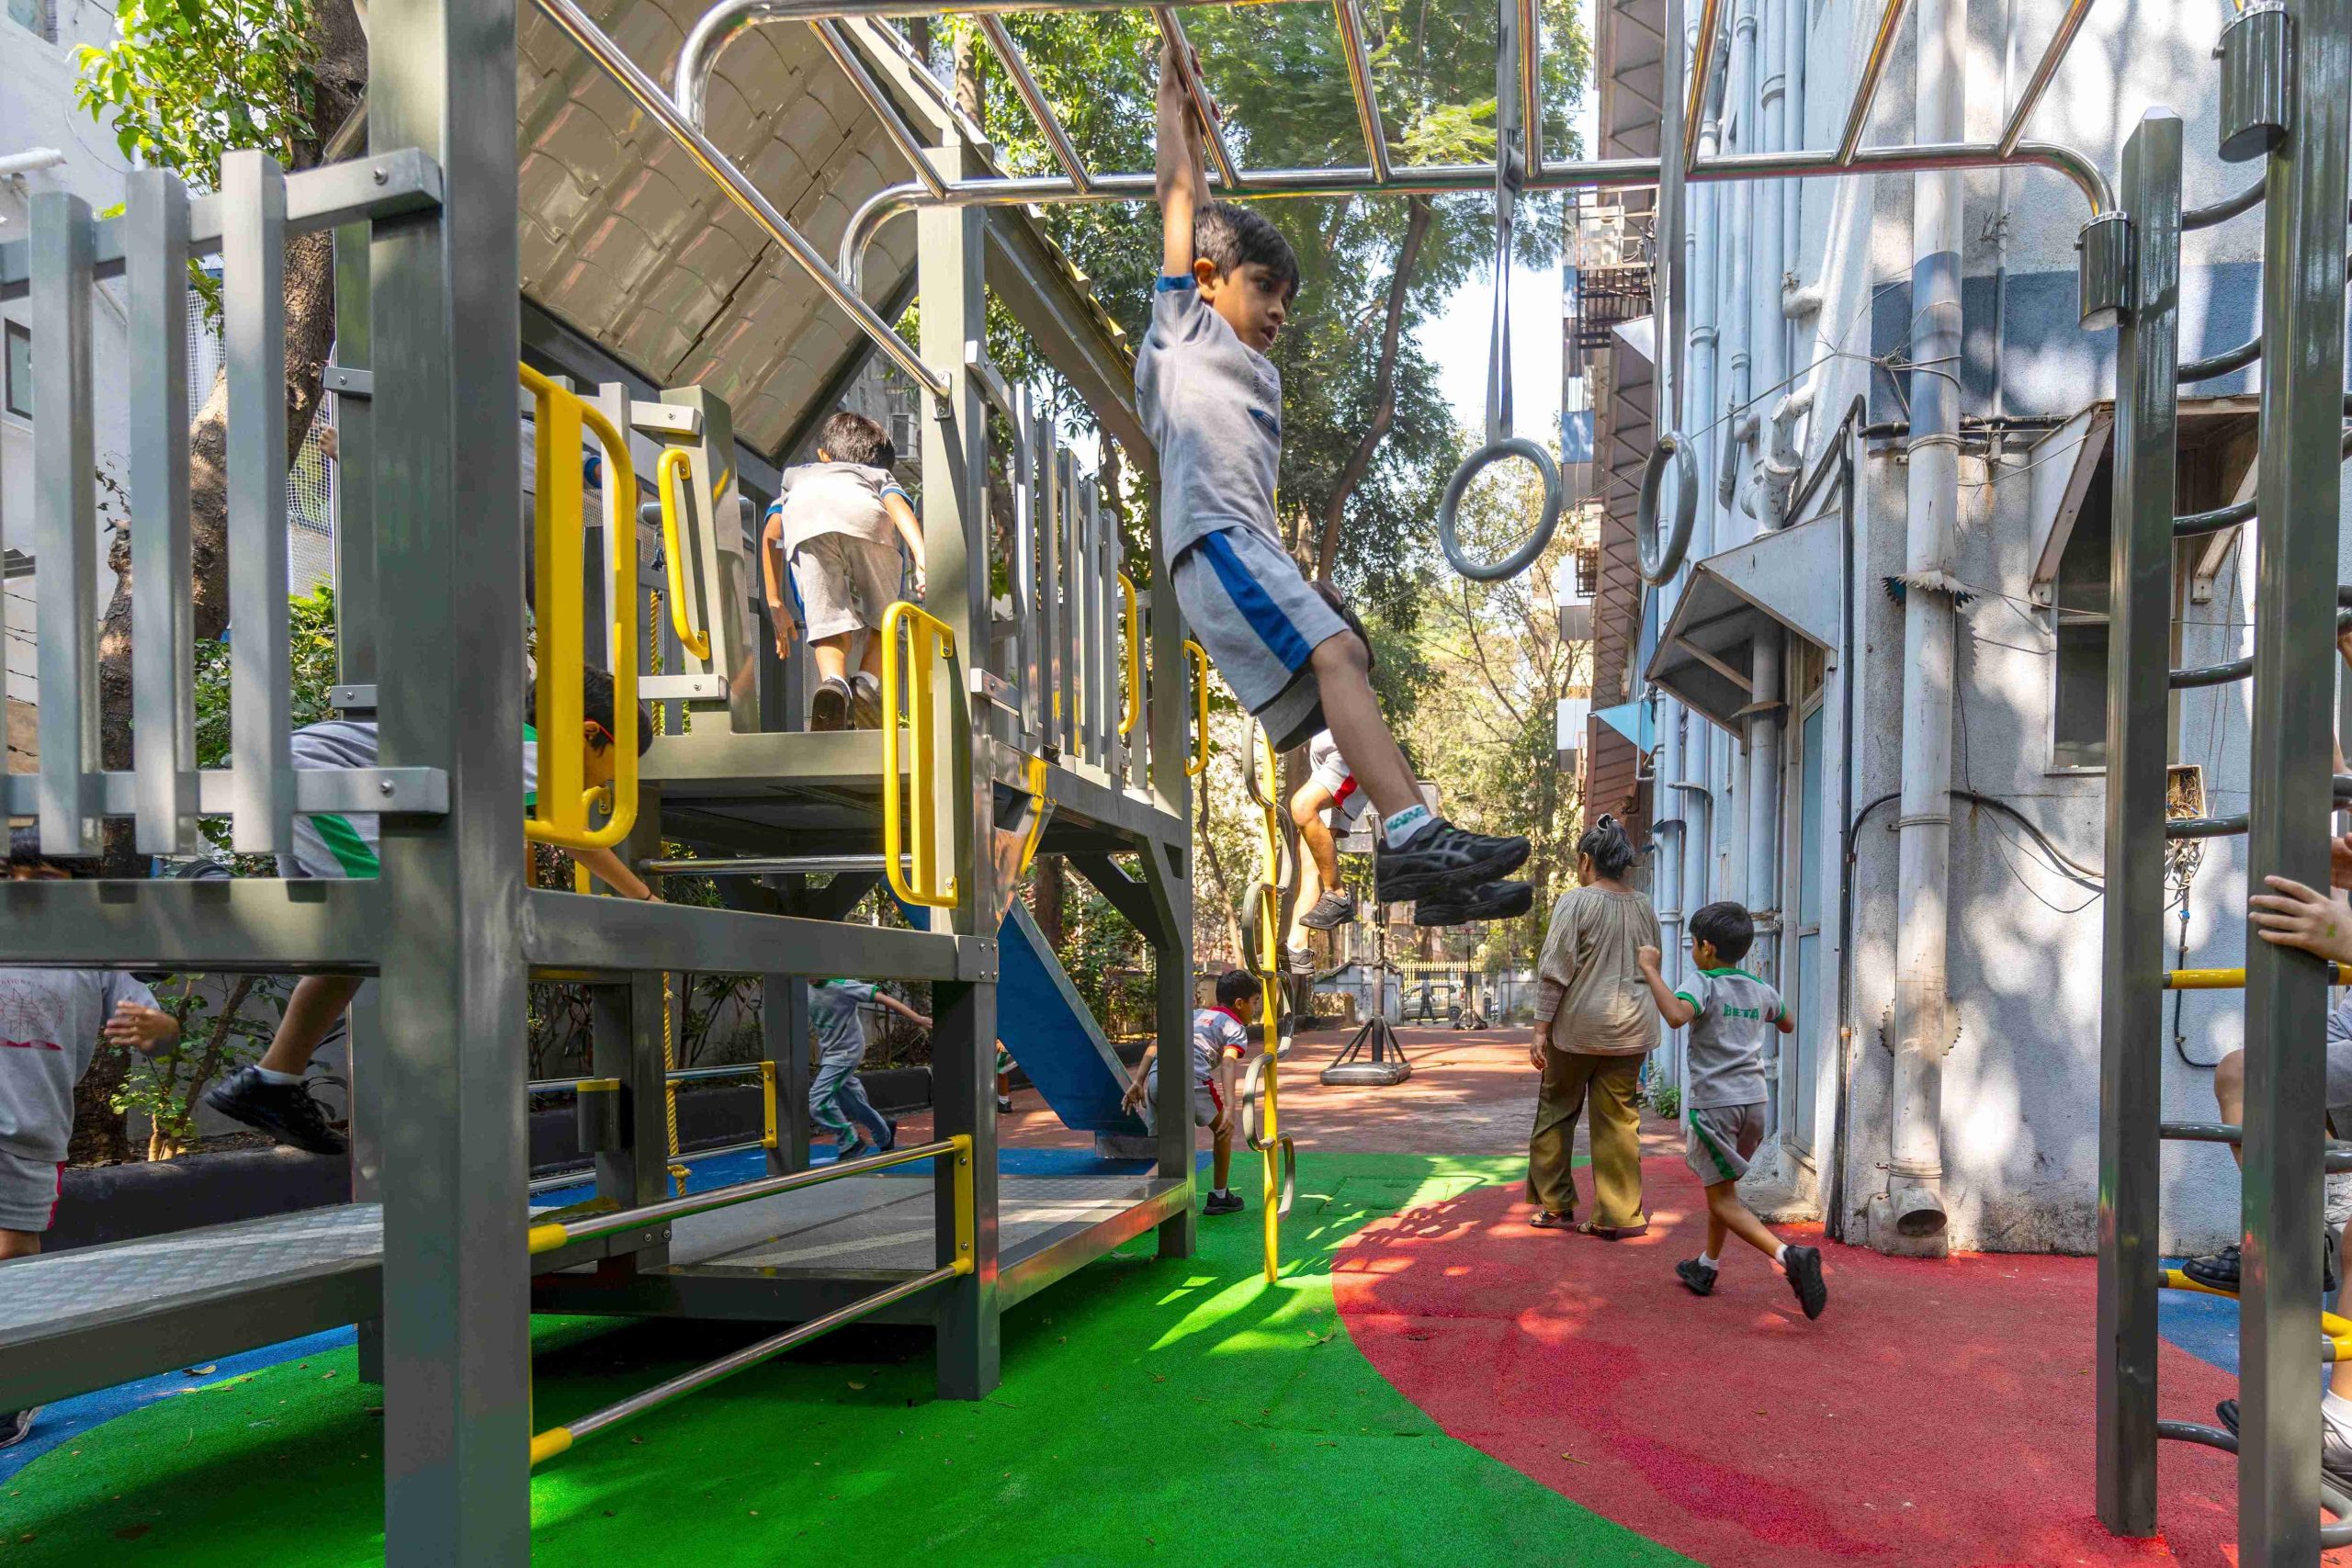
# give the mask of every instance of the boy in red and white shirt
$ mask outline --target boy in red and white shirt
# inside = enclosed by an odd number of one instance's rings
[[[1257,978],[1238,969],[1226,971],[1216,982],[1216,1005],[1193,1013],[1191,1042],[1194,1125],[1209,1127],[1213,1134],[1213,1188],[1204,1206],[1204,1214],[1231,1213],[1244,1209],[1243,1201],[1229,1187],[1233,1129],[1238,1119],[1238,1100],[1234,1066],[1249,1051],[1249,1027],[1260,1014],[1263,999]],[[1150,1125],[1157,1102],[1156,1043],[1145,1050],[1122,1103],[1139,1112]]]

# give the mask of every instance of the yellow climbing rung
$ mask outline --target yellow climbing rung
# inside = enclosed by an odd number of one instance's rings
[[[2245,971],[2242,968],[2180,969],[2165,971],[2164,988],[2169,990],[2213,990],[2242,989],[2245,984]],[[2346,984],[2345,966],[2331,962],[2328,965],[2330,985]]]
[[[882,626],[883,812],[885,871],[891,889],[904,903],[950,908],[957,903],[958,890],[952,865],[941,869],[937,800],[939,707],[934,696],[936,667],[956,658],[955,634],[945,623],[904,600],[889,606]],[[911,776],[911,812],[907,811],[907,780],[901,773],[901,724],[906,729],[904,774]]]

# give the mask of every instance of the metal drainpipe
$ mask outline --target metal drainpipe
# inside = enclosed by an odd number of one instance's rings
[[[1806,51],[1811,31],[1809,0],[1782,0],[1783,106],[1780,145],[1784,151],[1804,148],[1808,141],[1804,118]],[[1804,260],[1803,201],[1804,180],[1780,181],[1782,269],[1772,288],[1776,298],[1794,280]],[[1809,339],[1802,336],[1795,320],[1789,318],[1783,305],[1777,330],[1783,347],[1783,365],[1791,369],[1804,366],[1812,356]]]
[[[1941,1069],[1951,1039],[1947,961],[1951,741],[1956,626],[1949,595],[1915,586],[1905,594],[1897,909],[1898,921],[1888,1180],[1881,1212],[1873,1212],[1871,1242],[1882,1251],[1941,1252],[1948,1219],[1942,1195]],[[1911,288],[1914,355],[1908,450],[1906,570],[1914,577],[1952,571],[1957,527],[1963,179],[1952,174],[1915,176]],[[1964,135],[1964,70],[1967,36],[1964,0],[1918,0],[1916,140],[1929,143]]]
[[[1717,407],[1716,364],[1718,264],[1723,253],[1717,224],[1721,187],[1711,182],[1690,186],[1694,211],[1690,231],[1694,254],[1689,271],[1690,331],[1682,419],[1685,431],[1704,431],[1713,424]],[[1714,829],[1712,794],[1702,791],[1683,801],[1682,868],[1678,891],[1686,934],[1690,915],[1710,900]],[[1667,777],[1676,784],[1695,782],[1711,786],[1714,777],[1713,735],[1705,722],[1687,715],[1680,769]],[[1718,151],[1727,51],[1716,51],[1719,65],[1706,86],[1698,144],[1699,156],[1711,157]],[[1702,495],[1689,558],[1702,559],[1715,549],[1714,508],[1711,495]],[[1701,437],[1700,474],[1713,472],[1707,459],[1713,450],[1712,434]],[[1682,569],[1686,583],[1691,568]]]
[[[1781,308],[1781,280],[1790,267],[1784,240],[1783,192],[1769,186],[1758,193],[1755,216],[1757,260],[1751,289],[1754,386],[1760,416],[1785,396],[1787,321]],[[1760,151],[1780,152],[1788,149],[1786,41],[1788,0],[1765,0],[1760,44],[1758,141]],[[1774,508],[1760,477],[1766,447],[1765,421],[1758,417],[1758,473],[1754,514],[1764,530],[1780,526],[1782,515]]]

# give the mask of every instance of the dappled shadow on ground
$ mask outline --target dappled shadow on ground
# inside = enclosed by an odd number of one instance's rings
[[[1776,1269],[1737,1243],[1712,1298],[1690,1296],[1671,1272],[1703,1239],[1703,1194],[1678,1159],[1645,1162],[1653,1230],[1619,1245],[1532,1229],[1510,1187],[1491,1185],[1365,1228],[1339,1255],[1333,1282],[1343,1321],[1372,1363],[1442,1427],[1563,1495],[1702,1562],[1769,1568],[1851,1561],[1954,1568],[1969,1565],[2234,1562],[2234,1461],[2209,1450],[2163,1445],[2159,1541],[2117,1541],[2098,1526],[2093,1504],[2095,1264],[2089,1259],[1999,1254],[1924,1262],[1826,1245],[1832,1303],[1822,1320],[1807,1323]],[[2235,1392],[2227,1376],[2167,1345],[2159,1373],[2165,1414],[2210,1424],[2214,1402]]]
[[[1339,1323],[1329,1281],[1333,1254],[1368,1218],[1442,1204],[1483,1183],[1517,1181],[1508,1161],[1328,1155],[1305,1160],[1299,1204],[1283,1227],[1285,1277],[1271,1289],[1260,1280],[1260,1213],[1204,1222],[1196,1258],[1156,1261],[1148,1238],[1016,1308],[1005,1320],[1002,1387],[974,1404],[936,1400],[926,1330],[854,1329],[649,1415],[542,1467],[532,1485],[535,1563],[606,1567],[610,1562],[1078,1564],[1180,1563],[1218,1568],[1261,1555],[1297,1562],[1523,1564],[1532,1530],[1554,1561],[1657,1568],[1679,1560],[1442,1434],[1368,1366]],[[346,1350],[144,1408],[37,1462],[11,1483],[0,1562],[84,1567],[138,1538],[187,1568],[253,1563],[356,1563],[380,1559],[381,1391],[358,1385]],[[560,1423],[753,1339],[752,1326],[542,1319],[536,1327],[537,1425]]]

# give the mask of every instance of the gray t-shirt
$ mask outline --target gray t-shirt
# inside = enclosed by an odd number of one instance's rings
[[[894,494],[912,504],[906,492],[885,468],[842,462],[821,462],[786,468],[780,476],[782,498],[771,511],[781,519],[781,546],[786,559],[805,542],[826,534],[840,534],[886,546],[896,546],[898,536],[885,504],[885,497]]]
[[[1227,322],[1202,300],[1192,277],[1159,279],[1150,323],[1136,355],[1135,378],[1139,418],[1157,450],[1160,465],[1164,548],[1170,560],[1208,534],[1239,526],[1253,528],[1281,545],[1274,507],[1281,447],[1282,391],[1280,374],[1271,361],[1244,344]]]
[[[1736,967],[1690,973],[1675,994],[1698,1009],[1688,1036],[1689,1105],[1694,1109],[1766,1103],[1768,1097],[1762,1057],[1781,1014],[1784,1003],[1774,987]]]
[[[109,971],[0,967],[0,1151],[28,1160],[49,1163],[64,1161],[73,1127],[74,1086],[90,1064],[105,1023],[121,1000],[153,1007],[155,1001],[148,987],[128,975]]]
[[[866,1044],[861,1010],[876,1002],[876,987],[867,982],[836,979],[811,986],[809,996],[811,1032],[822,1055],[830,1059],[837,1055],[862,1056]]]
[[[293,821],[291,867],[280,859],[280,876],[339,879],[376,877],[379,871],[380,829],[379,818],[373,814],[296,816]],[[379,731],[376,722],[336,719],[303,727],[292,733],[290,749],[296,769],[375,768],[379,755]],[[537,763],[537,731],[525,726],[522,754],[526,808],[535,804]]]

